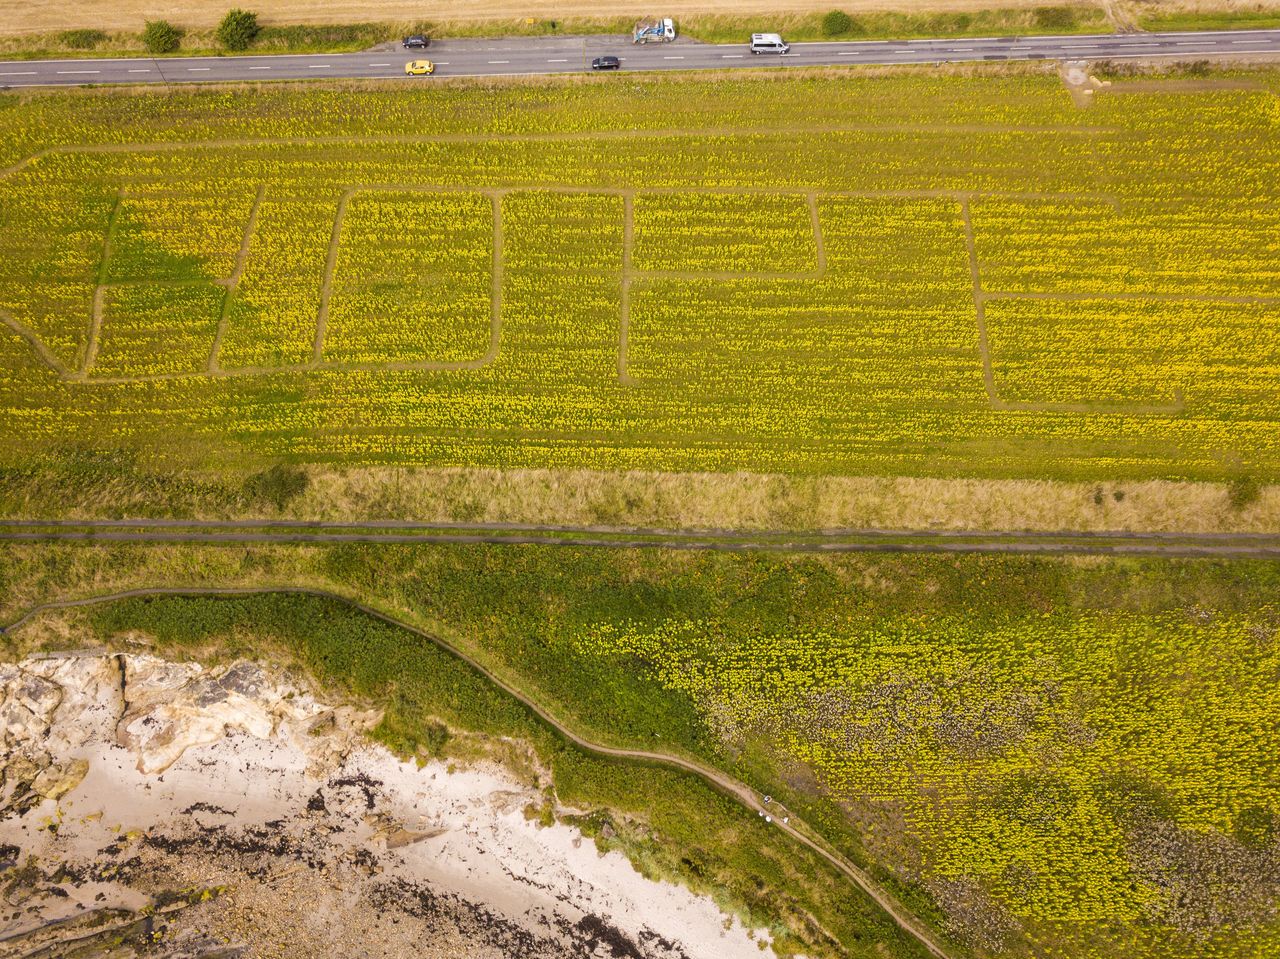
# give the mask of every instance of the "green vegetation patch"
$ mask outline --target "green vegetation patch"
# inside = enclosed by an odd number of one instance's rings
[[[1280,566],[1260,561],[1059,560],[1004,557],[697,555],[672,551],[510,547],[154,547],[14,546],[0,565],[0,592],[7,596],[87,593],[134,584],[251,585],[296,583],[331,588],[406,618],[448,639],[590,738],[609,744],[690,755],[731,772],[813,826],[923,916],[975,950],[1030,957],[1262,957],[1277,944],[1280,705],[1273,680],[1280,669]],[[131,601],[92,613],[101,636],[140,633],[225,655],[289,654],[347,693],[391,705],[381,735],[407,752],[448,753],[436,723],[545,741],[535,722],[471,683],[456,685],[426,641],[317,600]],[[590,808],[638,809],[625,791],[610,799],[606,776]],[[42,634],[37,620],[15,640],[67,642],[63,629]],[[719,852],[716,885],[747,864]],[[821,923],[839,922],[807,899]]]
[[[1280,28],[1280,12],[1274,7],[1258,6],[1257,10],[1240,7],[1219,10],[1207,9],[1175,10],[1156,9],[1141,13],[1137,19],[1141,28],[1150,32],[1176,31],[1240,30]]]
[[[373,736],[404,756],[472,758],[477,734],[495,745],[499,738],[514,737],[533,746],[539,760],[551,770],[558,803],[587,813],[567,816],[605,851],[618,848],[650,878],[681,882],[772,935],[777,953],[840,957],[921,957],[928,955],[869,900],[852,892],[846,880],[748,811],[693,777],[653,765],[604,759],[575,748],[469,666],[422,637],[379,621],[340,602],[309,597],[270,594],[248,598],[166,598],[126,600],[90,609],[82,623],[103,638],[144,633],[159,655],[226,660],[238,657],[281,659],[301,666],[330,691],[386,710]],[[450,728],[467,735],[461,743],[451,741]],[[820,930],[811,921],[821,915]]]
[[[957,11],[940,10],[915,12],[889,10],[851,13],[838,9],[826,12],[778,13],[751,15],[707,15],[684,18],[677,25],[684,34],[707,42],[726,43],[745,42],[752,32],[780,32],[790,42],[833,40],[864,40],[998,36],[1013,35],[1106,33],[1110,28],[1102,7],[1094,4],[1069,3],[1034,7],[992,8]]]

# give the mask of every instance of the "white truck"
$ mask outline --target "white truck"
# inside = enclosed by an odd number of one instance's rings
[[[673,19],[669,18],[662,18],[647,22],[641,22],[637,24],[633,32],[633,44],[643,44],[653,42],[665,43],[673,41],[677,37]]]

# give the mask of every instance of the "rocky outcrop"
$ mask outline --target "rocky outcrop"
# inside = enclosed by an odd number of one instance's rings
[[[643,879],[617,852],[602,857],[569,827],[531,822],[523,810],[546,803],[546,794],[492,766],[452,772],[441,764],[403,763],[365,737],[377,714],[326,702],[278,669],[241,661],[217,669],[143,655],[87,654],[36,658],[0,667],[0,955],[16,943],[19,954],[206,959],[237,956],[321,957],[372,954],[420,959],[458,956],[552,959],[597,955],[643,959],[678,959],[695,955],[762,956],[755,936],[685,890]]]

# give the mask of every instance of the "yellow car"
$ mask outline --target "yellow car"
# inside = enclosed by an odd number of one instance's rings
[[[434,74],[435,66],[433,62],[429,60],[414,60],[405,64],[405,74],[414,76],[429,75]]]

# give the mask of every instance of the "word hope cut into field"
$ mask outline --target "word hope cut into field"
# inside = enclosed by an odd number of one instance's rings
[[[168,96],[59,93],[5,102],[0,112],[0,434],[10,457],[35,442],[141,444],[190,464],[242,449],[263,456],[354,462],[992,475],[1223,477],[1242,466],[1271,474],[1280,461],[1280,112],[1274,75],[1257,74],[1208,90],[1179,80],[1117,83],[1082,111],[1052,76],[917,76],[707,82],[688,79],[484,89],[195,91]]]

